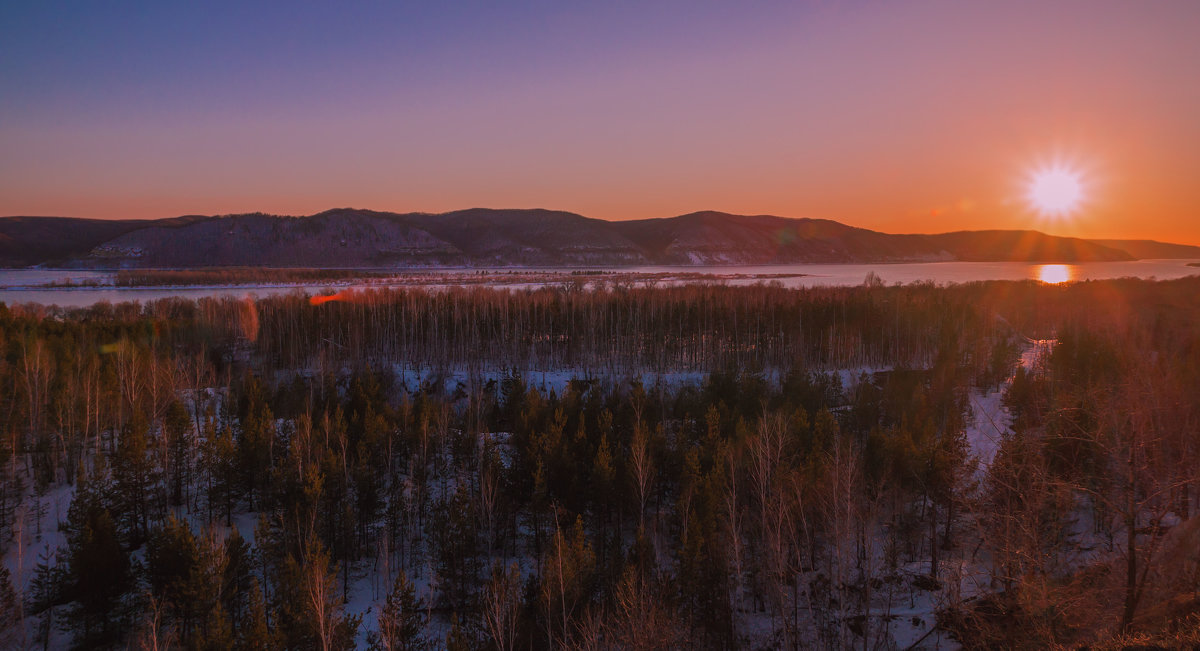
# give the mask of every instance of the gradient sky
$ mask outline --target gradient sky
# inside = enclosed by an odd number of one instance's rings
[[[143,218],[256,211],[305,215],[338,205],[397,211],[442,211],[476,206],[557,208],[606,219],[661,217],[704,209],[830,219],[896,233],[985,228],[1027,228],[1088,237],[1144,237],[1200,244],[1200,2],[1071,1],[1053,2],[623,2],[187,2],[5,2],[0,8],[0,214]],[[1088,204],[1071,220],[1045,220],[1027,207],[1022,182],[1030,169],[1056,160],[1079,170],[1088,182]]]

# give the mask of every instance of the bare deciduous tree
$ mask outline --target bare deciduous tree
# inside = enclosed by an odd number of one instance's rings
[[[506,568],[498,563],[492,567],[491,578],[484,589],[483,614],[488,633],[499,651],[511,651],[515,648],[517,627],[521,604],[521,592],[520,571],[516,563],[511,564]]]

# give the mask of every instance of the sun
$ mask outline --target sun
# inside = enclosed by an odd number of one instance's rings
[[[1040,265],[1037,269],[1037,277],[1041,282],[1049,284],[1060,284],[1072,280],[1074,273],[1071,266],[1062,264],[1048,264],[1046,265]]]
[[[1028,177],[1027,198],[1032,208],[1046,217],[1059,218],[1069,217],[1079,209],[1084,199],[1085,191],[1084,182],[1081,173],[1064,165],[1059,164],[1034,170]]]

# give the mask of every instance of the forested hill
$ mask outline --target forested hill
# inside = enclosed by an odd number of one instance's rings
[[[561,211],[472,209],[440,214],[416,213],[403,214],[352,209],[336,209],[305,217],[272,216],[260,213],[218,216],[190,216],[159,220],[99,220],[58,217],[0,217],[0,266],[139,267],[257,266],[386,267],[593,265],[601,266],[876,262],[960,261],[1077,262],[1127,260],[1143,257],[1200,257],[1200,248],[1143,241],[1095,241],[1056,237],[1033,231],[969,231],[931,235],[895,235],[858,228],[827,220],[701,212],[671,218],[610,222]]]
[[[1157,258],[1161,259],[1176,258],[1195,258],[1200,255],[1200,247],[1194,246],[1166,243],[1150,240],[1090,240],[1101,245],[1125,251],[1136,258],[1145,259]]]

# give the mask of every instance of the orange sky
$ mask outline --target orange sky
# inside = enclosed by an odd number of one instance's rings
[[[990,228],[1029,228],[1084,237],[1139,237],[1200,244],[1200,86],[1195,67],[1200,58],[1200,3],[1095,1],[970,3],[931,0],[899,3],[829,2],[742,5],[700,2],[571,7],[533,3],[413,10],[383,6],[349,11],[301,3],[292,11],[106,5],[65,13],[35,5],[0,8],[0,213],[140,218],[256,211],[302,215],[342,206],[398,211],[443,211],[476,206],[557,208],[606,219],[664,217],[702,209],[826,218],[895,233]],[[1086,205],[1068,220],[1047,220],[1025,205],[1023,181],[1029,170],[1054,160],[1080,171],[1088,187]]]

